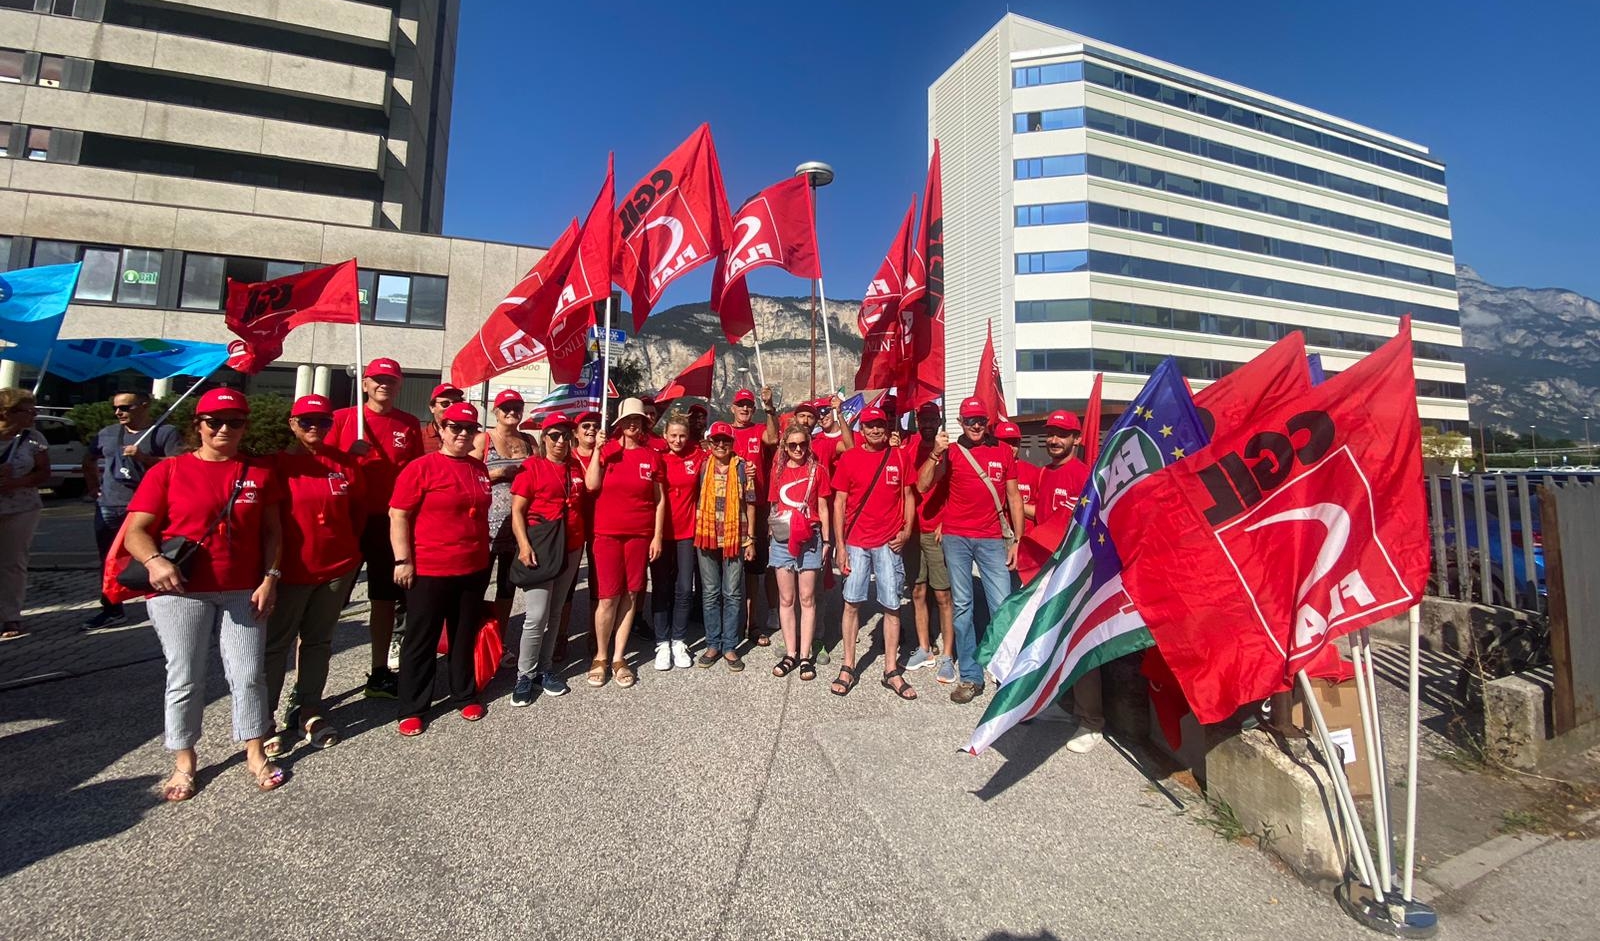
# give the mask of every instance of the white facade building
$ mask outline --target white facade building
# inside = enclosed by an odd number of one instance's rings
[[[1104,372],[1106,403],[1127,403],[1162,357],[1176,356],[1196,389],[1251,358],[1291,329],[1300,329],[1330,375],[1342,370],[1395,334],[1401,314],[1413,314],[1419,405],[1424,424],[1459,429],[1468,417],[1444,165],[1417,144],[1243,87],[1013,14],[1004,18],[929,87],[929,136],[941,140],[946,223],[947,389],[973,388],[987,322],[992,318],[1008,396],[1019,415],[1084,406],[1095,372]]]

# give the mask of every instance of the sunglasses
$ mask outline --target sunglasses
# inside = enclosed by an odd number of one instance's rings
[[[321,429],[325,430],[332,427],[333,423],[333,418],[325,416],[302,416],[296,418],[296,423],[303,430]]]
[[[454,399],[436,399],[431,403],[435,407],[444,408],[454,404],[458,404],[462,400]]]
[[[523,414],[524,408],[520,406],[505,406],[500,408],[499,411],[506,415],[515,416],[519,416]]]
[[[544,433],[545,439],[554,442],[565,442],[569,440],[570,436],[567,432],[553,429]]]
[[[982,417],[971,417],[961,419],[960,423],[965,426],[988,425],[989,419]]]
[[[784,448],[791,450],[803,450],[809,447],[809,441],[796,441],[786,443]]]
[[[112,406],[115,413],[131,412],[143,406],[138,404],[120,404]]]
[[[479,426],[475,424],[452,422],[447,421],[442,424],[443,429],[454,434],[462,434],[475,433],[479,431]]]
[[[578,425],[579,430],[597,430],[600,425],[596,422],[583,422]]]
[[[213,431],[228,429],[243,429],[249,426],[249,418],[217,418],[209,416],[204,416],[199,419],[203,424]]]

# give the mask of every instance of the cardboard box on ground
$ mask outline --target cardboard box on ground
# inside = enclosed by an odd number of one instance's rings
[[[1364,740],[1362,735],[1360,710],[1354,678],[1339,684],[1313,678],[1311,685],[1331,737],[1344,754],[1344,770],[1349,782],[1352,795],[1357,798],[1370,798],[1372,794]],[[1316,738],[1314,726],[1297,689],[1291,716],[1293,724],[1306,730],[1307,736],[1315,742]]]

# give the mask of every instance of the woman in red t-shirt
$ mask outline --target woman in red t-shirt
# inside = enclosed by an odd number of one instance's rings
[[[331,654],[331,639],[361,561],[359,534],[366,521],[362,490],[355,459],[326,442],[333,423],[333,405],[324,395],[306,395],[294,402],[288,423],[293,439],[286,449],[275,456],[275,471],[288,492],[281,516],[283,530],[282,577],[275,608],[267,623],[265,664],[270,715],[276,715],[289,657],[299,643],[292,708],[287,727],[266,739],[265,752],[273,758],[293,748],[297,739],[321,749],[338,743],[340,733],[322,716],[322,702]]]
[[[530,457],[511,483],[511,523],[520,561],[527,567],[562,566],[560,575],[526,592],[526,610],[520,639],[516,683],[511,700],[514,706],[530,705],[538,692],[560,697],[570,691],[553,664],[558,631],[550,627],[576,577],[586,536],[582,506],[585,492],[583,467],[572,454],[573,421],[560,413],[547,416],[541,426],[541,452]],[[565,540],[556,557],[536,557],[529,533],[529,528],[558,519],[565,519]]]
[[[830,533],[829,497],[832,492],[827,471],[811,451],[811,435],[808,428],[797,422],[784,432],[782,448],[769,479],[770,523],[769,561],[778,581],[778,613],[787,653],[773,669],[774,676],[783,677],[798,666],[800,679],[810,681],[816,678],[815,661],[811,655],[815,633],[815,594],[818,575],[826,563],[830,544],[825,534]],[[798,637],[796,610],[798,604]]]
[[[668,525],[663,554],[651,565],[652,616],[656,645],[654,668],[659,671],[692,666],[686,639],[687,626],[694,597],[694,577],[698,566],[694,541],[699,475],[709,456],[700,447],[689,420],[676,412],[666,427],[667,453],[663,455],[668,508]]]
[[[196,406],[193,427],[200,445],[196,451],[160,462],[147,471],[129,505],[123,544],[131,558],[143,563],[154,591],[147,608],[166,657],[165,745],[175,753],[175,770],[162,789],[167,802],[193,798],[207,669],[212,636],[217,634],[232,698],[234,739],[245,742],[249,772],[260,791],[272,790],[284,783],[285,775],[265,754],[264,739],[273,730],[264,675],[265,637],[263,620],[273,612],[277,592],[281,535],[279,483],[269,462],[251,462],[239,454],[249,423],[249,404],[242,393],[221,387],[204,393]],[[187,575],[161,553],[161,544],[180,536],[199,544],[189,559]]]
[[[447,623],[450,627],[448,665],[451,698],[466,721],[479,721],[487,712],[476,696],[475,657],[480,611],[489,576],[488,515],[492,491],[486,466],[470,454],[472,443],[480,428],[478,409],[468,403],[458,403],[446,409],[441,420],[441,449],[408,463],[398,477],[390,504],[390,538],[395,560],[394,582],[406,591],[408,623],[401,645],[398,685],[400,735],[417,735],[425,730],[424,714],[431,704],[440,632]]]
[[[587,680],[592,687],[605,685],[608,665],[619,686],[631,687],[637,677],[624,660],[633,619],[642,601],[648,563],[662,555],[667,519],[665,470],[661,455],[647,444],[647,414],[640,399],[625,399],[614,427],[621,432],[621,446],[607,445],[603,431],[597,437],[599,459],[591,461],[585,476],[586,489],[595,495],[592,588],[599,598],[595,618],[596,648]]]

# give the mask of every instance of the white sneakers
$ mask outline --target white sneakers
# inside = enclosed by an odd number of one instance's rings
[[[656,652],[654,660],[654,669],[658,671],[667,671],[671,669],[673,664],[673,659],[671,645],[666,642],[659,642],[656,646]]]
[[[1077,754],[1084,754],[1090,751],[1103,740],[1103,734],[1099,732],[1086,730],[1080,726],[1072,735],[1067,742],[1065,747],[1070,751]]]
[[[692,663],[689,650],[686,642],[680,640],[671,642],[671,657],[673,668],[684,669],[691,667]],[[658,652],[658,663],[660,657]]]

